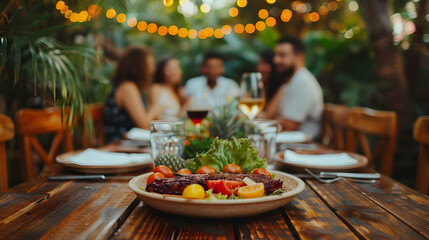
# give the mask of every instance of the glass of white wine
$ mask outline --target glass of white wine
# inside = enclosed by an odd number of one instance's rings
[[[242,77],[241,85],[241,89],[242,93],[239,99],[239,107],[242,112],[251,120],[255,119],[256,116],[261,112],[265,105],[265,93],[264,84],[262,80],[261,74],[258,72],[253,72],[251,73],[244,73]]]

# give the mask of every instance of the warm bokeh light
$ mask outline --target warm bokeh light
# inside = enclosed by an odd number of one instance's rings
[[[314,12],[310,13],[309,17],[310,21],[315,22],[319,21],[319,17],[320,18],[318,13]]]
[[[247,4],[247,0],[237,0],[237,5],[242,8],[246,6]]]
[[[177,35],[178,31],[178,27],[174,25],[172,25],[168,28],[168,32],[169,34],[175,36],[173,35]]]
[[[266,28],[266,24],[262,21],[258,21],[255,25],[255,26],[258,31],[262,31]]]
[[[60,10],[65,6],[65,2],[63,1],[58,1],[56,4],[56,9]]]
[[[232,31],[232,30],[231,26],[227,25],[223,25],[225,26],[222,26],[222,33],[226,35],[230,34]]]
[[[99,14],[100,14],[101,10],[101,7],[97,5],[93,4],[88,7],[88,12],[90,17],[93,17]]]
[[[235,32],[239,34],[243,33],[244,31],[244,26],[241,24],[236,24],[234,28]]]
[[[77,22],[79,18],[79,15],[76,13],[72,13],[70,17],[70,21],[73,22]]]
[[[221,29],[216,29],[214,32],[215,39],[216,38],[222,38],[224,34],[223,33]]]
[[[351,11],[357,11],[359,8],[359,6],[357,2],[355,1],[351,1],[348,6]]]
[[[129,27],[135,27],[137,25],[137,21],[136,18],[132,17],[128,19],[127,23]]]
[[[88,15],[89,15],[87,11],[81,11],[78,15],[78,21],[80,22],[84,22],[88,19]]]
[[[319,8],[319,14],[322,15],[327,15],[329,11],[328,7],[327,7],[323,5]]]
[[[178,32],[179,37],[184,38],[188,36],[188,30],[185,28],[180,28]]]
[[[67,10],[64,15],[65,18],[69,19],[71,17],[72,11],[71,10]]]
[[[284,9],[281,14],[281,20],[284,22],[289,22],[292,16],[292,11],[288,9]]]
[[[140,21],[137,26],[138,30],[141,31],[145,31],[147,28],[147,23],[144,21]]]
[[[155,33],[157,30],[157,25],[154,23],[150,23],[149,25],[148,23],[147,30],[149,33]]]
[[[264,19],[265,19],[269,16],[269,12],[265,9],[260,9],[258,13],[259,18]]]
[[[229,9],[229,14],[231,17],[235,17],[239,14],[239,10],[235,7],[233,7]]]
[[[158,34],[162,36],[165,36],[168,32],[168,28],[165,26],[160,26],[158,29]]]
[[[276,19],[272,17],[270,17],[266,19],[266,25],[270,27],[274,27],[276,24]]]
[[[190,29],[188,33],[188,37],[192,39],[196,38],[198,36],[198,32],[194,29]]]
[[[198,36],[200,39],[204,39],[207,38],[206,34],[204,29],[198,31]]]
[[[255,31],[255,26],[252,24],[247,24],[245,27],[245,31],[250,34],[254,33]]]
[[[163,1],[164,5],[168,7],[173,5],[174,1],[172,0],[165,0]]]
[[[125,22],[126,18],[126,15],[122,13],[121,13],[119,14],[118,14],[116,18],[117,22],[121,23]]]
[[[205,32],[207,33],[205,33],[207,37],[209,37],[213,36],[214,32],[215,31],[211,28],[209,27],[205,29]]]
[[[276,0],[267,0],[265,1],[269,4],[272,4],[276,2]]]
[[[113,9],[108,9],[106,12],[106,16],[107,18],[111,18],[115,17],[116,13],[117,12]]]
[[[63,9],[62,7],[60,11],[62,14],[66,14],[64,13],[68,10],[68,6],[64,5],[66,6],[63,6]]]
[[[338,7],[337,3],[336,3],[333,1],[332,1],[328,3],[328,7],[331,11],[335,11]]]
[[[209,4],[204,3],[202,4],[201,4],[200,8],[201,12],[206,13],[210,12],[211,8]]]

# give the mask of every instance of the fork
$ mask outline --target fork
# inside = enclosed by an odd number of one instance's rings
[[[309,170],[310,169],[305,168],[305,171],[315,178],[321,182],[329,184],[340,180],[347,180],[359,183],[376,183],[377,180],[371,179],[373,180],[367,180],[353,179],[349,179],[351,178],[346,179],[342,177],[338,177],[331,179],[322,179],[320,178]]]

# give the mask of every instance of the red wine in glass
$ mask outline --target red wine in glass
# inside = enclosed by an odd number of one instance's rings
[[[205,119],[208,114],[209,110],[207,109],[203,110],[200,109],[196,110],[187,110],[187,114],[189,118],[190,118],[194,125],[202,124],[200,123]]]

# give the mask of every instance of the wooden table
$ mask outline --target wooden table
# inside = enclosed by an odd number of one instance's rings
[[[49,182],[46,177],[63,171],[60,166],[55,166],[36,179],[12,188],[4,193],[0,193],[0,239],[213,239],[422,239],[429,238],[429,197],[420,194],[415,191],[384,176],[375,184],[357,184],[347,181],[340,181],[330,184],[322,184],[315,180],[305,179],[306,187],[292,202],[281,208],[265,214],[246,218],[214,220],[191,218],[167,214],[150,208],[140,201],[128,187],[128,181],[87,182],[83,181]]]

